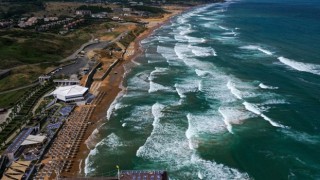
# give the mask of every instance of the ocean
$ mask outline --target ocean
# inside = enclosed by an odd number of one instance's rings
[[[207,5],[196,8],[174,18],[170,22],[154,32],[150,37],[141,42],[145,52],[134,60],[133,64],[127,67],[122,91],[108,110],[107,120],[99,129],[100,141],[90,153],[85,161],[85,172],[88,177],[106,176],[115,171],[118,164],[122,170],[167,170],[171,180],[199,179],[320,179],[320,98],[320,2],[315,0],[241,0]]]

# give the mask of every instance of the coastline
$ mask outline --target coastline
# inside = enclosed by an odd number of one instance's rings
[[[195,7],[187,7],[182,9],[174,11],[168,14],[154,22],[153,19],[146,30],[144,32],[137,36],[135,40],[128,45],[127,50],[129,52],[135,52],[133,53],[129,53],[124,55],[124,60],[119,62],[111,71],[107,77],[102,81],[101,85],[98,90],[98,91],[106,94],[102,99],[100,103],[96,105],[92,114],[89,121],[90,123],[85,133],[78,151],[78,153],[74,160],[75,163],[71,166],[70,172],[60,174],[65,177],[73,177],[84,176],[85,174],[83,171],[85,167],[85,161],[90,152],[95,146],[98,143],[97,140],[100,139],[99,134],[99,129],[106,121],[107,111],[111,106],[114,101],[118,97],[121,92],[126,91],[122,87],[122,83],[125,76],[125,66],[131,64],[133,60],[144,52],[144,51],[141,45],[141,41],[149,37],[153,32],[169,22],[172,18],[184,12],[189,10]],[[148,19],[145,20],[148,21]]]

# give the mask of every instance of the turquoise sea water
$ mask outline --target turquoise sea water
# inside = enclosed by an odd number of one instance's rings
[[[135,60],[133,67],[127,68],[127,73],[123,85],[124,90],[118,97],[108,111],[108,120],[99,130],[101,140],[88,156],[85,171],[88,176],[102,176],[119,165],[121,169],[152,170],[167,170],[171,179],[320,179],[320,114],[320,2],[313,0],[242,0],[210,5],[192,10],[177,17],[157,31],[150,37],[142,42],[146,52]]]

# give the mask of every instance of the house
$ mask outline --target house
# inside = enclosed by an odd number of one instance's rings
[[[129,12],[133,9],[129,8],[122,8],[122,11],[125,12]]]
[[[107,16],[107,14],[105,13],[95,13],[97,14],[92,14],[91,17],[94,18],[106,18]]]
[[[76,13],[76,15],[81,16],[89,15],[90,16],[92,14],[90,10],[77,10]]]
[[[113,19],[111,20],[116,21],[122,21],[124,19],[119,18],[121,17],[115,16],[111,18]]]
[[[44,22],[55,21],[56,21],[60,18],[56,17],[46,17],[45,19],[44,17]]]
[[[27,26],[31,26],[37,23],[38,22],[38,18],[36,17],[32,17],[30,18],[25,22]]]

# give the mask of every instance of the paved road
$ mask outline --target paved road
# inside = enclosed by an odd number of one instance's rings
[[[129,31],[124,31],[126,32],[121,33],[118,37],[111,41],[104,41],[100,42],[92,40],[94,39],[93,35],[91,41],[88,42],[84,44],[76,51],[71,55],[65,59],[61,60],[61,62],[74,59],[76,61],[75,63],[68,66],[63,67],[62,69],[54,74],[54,76],[66,75],[69,76],[72,74],[77,74],[80,70],[80,69],[84,67],[89,63],[89,59],[86,57],[81,57],[77,58],[77,56],[82,50],[87,51],[88,51],[96,49],[102,49],[108,46],[113,43],[118,41],[123,37],[127,35]],[[0,92],[0,95],[15,91],[32,87],[39,84],[38,82],[24,86],[9,90]]]
[[[0,96],[2,94],[4,94],[16,91],[24,89],[35,86],[39,84],[39,82],[38,82],[24,86],[9,90],[0,92]]]
[[[78,73],[82,67],[83,68],[88,64],[90,68],[94,65],[93,64],[89,64],[90,61],[86,56],[82,57],[77,57],[78,53],[83,50],[87,52],[93,50],[97,50],[105,48],[113,43],[118,41],[123,37],[127,35],[129,31],[124,31],[126,32],[121,33],[118,37],[111,41],[106,41],[96,42],[89,45],[88,44],[77,50],[73,55],[72,55],[68,57],[74,56],[75,63],[68,66],[63,67],[62,69],[54,74],[54,76],[66,75],[69,76],[72,74],[78,74]]]
[[[61,60],[60,62],[63,62],[71,60],[76,59],[78,54],[86,47],[93,44],[99,43],[98,41],[94,41],[94,37],[91,33],[91,40],[90,40],[87,42],[83,44],[82,45],[81,47],[72,54],[69,56]]]

